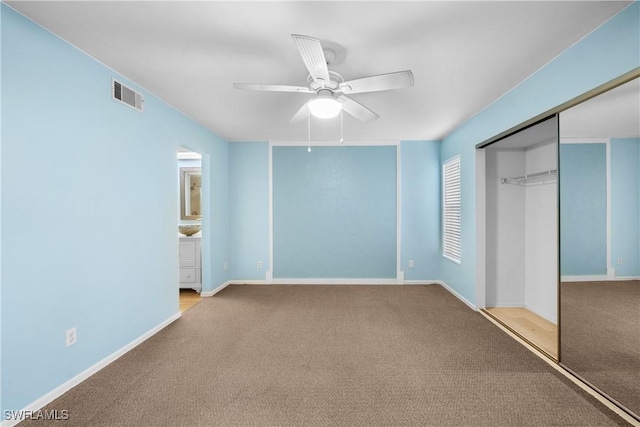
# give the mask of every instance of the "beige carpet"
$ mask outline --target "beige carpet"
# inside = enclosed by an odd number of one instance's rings
[[[47,409],[69,410],[70,419],[59,423],[64,426],[272,426],[276,425],[319,426],[333,425],[388,426],[412,425],[431,426],[595,426],[626,425],[623,421],[484,318],[437,285],[422,286],[230,286],[212,298],[207,298],[185,313],[183,317],[100,372],[48,405]],[[44,425],[32,420],[23,426]]]
[[[561,351],[562,363],[635,413],[640,415],[640,281],[636,280],[623,281],[577,282],[562,282],[561,287]]]

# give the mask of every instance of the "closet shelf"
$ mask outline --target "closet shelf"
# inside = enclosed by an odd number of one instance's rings
[[[504,178],[500,179],[502,184],[510,184],[522,186],[542,185],[551,183],[556,182],[557,178],[557,168],[552,170],[544,171],[540,172],[517,177]]]

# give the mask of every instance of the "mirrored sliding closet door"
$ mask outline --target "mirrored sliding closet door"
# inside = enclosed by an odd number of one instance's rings
[[[565,367],[636,416],[640,413],[640,82],[637,78],[560,113],[559,181],[560,235],[560,363]]]

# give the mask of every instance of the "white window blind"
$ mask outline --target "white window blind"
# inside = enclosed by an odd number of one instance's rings
[[[457,263],[461,263],[461,184],[460,161],[460,156],[458,155],[444,162],[442,167],[443,181],[443,256]]]

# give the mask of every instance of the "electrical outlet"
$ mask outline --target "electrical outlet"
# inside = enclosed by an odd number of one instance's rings
[[[228,262],[226,261],[225,260],[223,266],[224,270],[227,270],[228,266]]]
[[[262,261],[258,261],[257,263],[257,267],[258,269],[262,269],[263,266]]]
[[[414,262],[413,260],[409,260],[408,262],[408,266],[409,268],[413,268],[414,266]]]
[[[66,343],[66,347],[68,347],[76,343],[77,341],[77,334],[76,327],[74,327],[70,329],[65,331]]]
[[[623,260],[622,258],[618,258],[617,261],[617,265],[621,265],[623,264]]]

